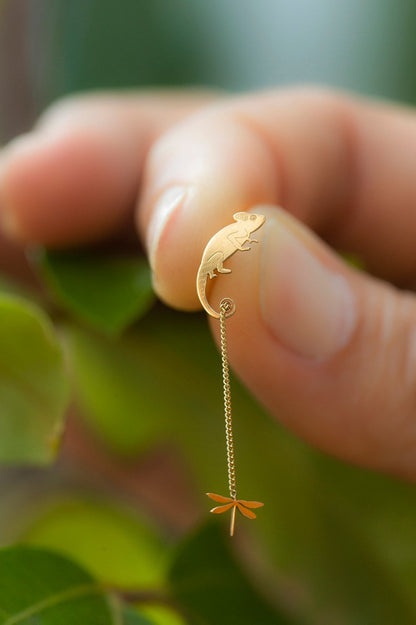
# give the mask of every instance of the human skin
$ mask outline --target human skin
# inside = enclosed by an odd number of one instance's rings
[[[313,444],[348,461],[381,470],[412,480],[416,479],[416,297],[411,290],[416,280],[416,113],[411,109],[321,89],[304,88],[227,97],[193,92],[171,93],[99,94],[74,97],[55,104],[43,116],[33,131],[5,146],[0,155],[0,213],[3,235],[13,242],[14,263],[17,249],[34,243],[59,248],[91,243],[110,236],[131,224],[131,207],[136,204],[135,223],[148,251],[156,291],[165,302],[176,308],[193,311],[199,307],[194,281],[204,247],[214,233],[232,221],[234,212],[249,210],[266,215],[267,222],[258,233],[259,241],[248,254],[236,253],[230,261],[232,274],[216,278],[213,298],[235,294],[238,310],[228,323],[229,355],[233,368],[254,394],[279,421]],[[346,264],[338,252],[354,253],[365,263],[366,274]],[[212,320],[212,329],[218,341],[218,321]],[[0,262],[7,266],[8,251],[0,255]]]

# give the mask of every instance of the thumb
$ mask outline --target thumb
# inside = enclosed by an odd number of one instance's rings
[[[214,306],[223,297],[233,297],[237,307],[236,314],[227,321],[229,356],[232,367],[268,410],[291,429],[317,446],[349,461],[416,479],[415,427],[416,399],[415,387],[416,375],[416,300],[413,295],[397,291],[389,285],[366,276],[345,264],[339,257],[304,226],[284,211],[271,206],[257,206],[250,211],[267,215],[266,225],[258,231],[261,242],[248,254],[237,253],[227,262],[233,273],[214,281],[209,297]],[[218,322],[212,319],[212,327],[218,338]]]

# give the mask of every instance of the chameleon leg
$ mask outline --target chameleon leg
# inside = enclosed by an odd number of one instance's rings
[[[225,268],[222,261],[219,261],[217,265],[217,269],[218,273],[225,274],[231,273],[231,269]]]

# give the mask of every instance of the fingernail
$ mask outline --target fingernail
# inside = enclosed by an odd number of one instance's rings
[[[281,344],[299,355],[314,359],[326,359],[338,352],[347,344],[353,332],[356,321],[356,313],[354,296],[345,277],[327,268],[308,246],[308,235],[303,227],[288,216],[272,217],[267,220],[262,262],[261,303],[262,315],[266,324]]]
[[[176,210],[180,208],[189,197],[190,193],[190,187],[176,186],[170,188],[164,192],[158,200],[154,208],[151,220],[149,224],[147,235],[147,246],[150,265],[154,267],[155,258],[162,234],[169,220],[173,215]]]

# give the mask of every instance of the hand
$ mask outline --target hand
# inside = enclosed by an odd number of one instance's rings
[[[41,243],[56,247],[86,243],[108,235],[128,221],[130,205],[137,199],[137,224],[148,248],[156,289],[164,301],[180,309],[198,308],[194,278],[204,246],[212,234],[231,221],[233,213],[260,205],[267,218],[261,245],[248,255],[236,255],[233,275],[217,281],[218,294],[232,283],[238,294],[238,312],[229,323],[229,355],[233,367],[256,396],[280,421],[314,444],[349,461],[416,479],[416,296],[398,288],[414,287],[416,275],[416,115],[410,110],[323,91],[295,90],[216,100],[208,106],[209,95],[108,96],[73,99],[51,108],[35,131],[4,150],[0,165],[0,206],[5,230],[17,241]],[[347,264],[331,248],[358,254],[373,277],[359,272]]]

